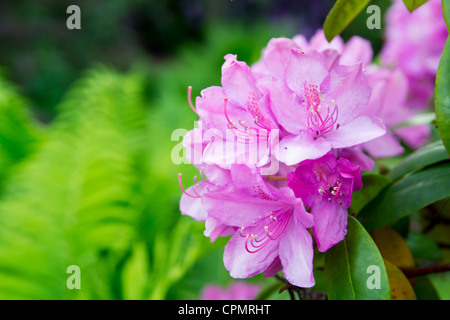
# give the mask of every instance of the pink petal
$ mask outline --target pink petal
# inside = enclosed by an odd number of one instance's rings
[[[226,61],[222,68],[222,86],[226,97],[228,97],[228,102],[232,105],[245,109],[248,99],[255,99],[259,102],[260,93],[256,85],[255,79],[249,66],[245,62],[237,61],[236,56],[226,55]],[[245,119],[236,119],[239,120],[247,120]]]
[[[250,225],[255,221],[258,221],[259,217],[265,217],[270,215],[270,211],[275,211],[280,209],[280,203],[277,201],[272,201],[254,197],[244,196],[239,192],[231,191],[226,194],[222,193],[211,193],[205,194],[202,198],[202,204],[203,206],[210,216],[229,226],[240,227]]]
[[[331,145],[328,141],[321,137],[316,139],[305,131],[298,135],[290,135],[282,139],[279,145],[278,155],[274,155],[278,157],[278,159],[288,165],[294,165],[299,163],[307,159],[315,159],[319,158],[327,153],[331,149]]]
[[[325,101],[326,104],[332,105],[332,100],[334,100],[337,105],[339,113],[338,118],[338,124],[343,125],[357,118],[360,114],[367,106],[371,93],[371,89],[362,68],[362,64],[358,64],[351,66],[338,66],[331,70],[330,77],[330,92],[326,94]]]
[[[326,201],[317,201],[312,208],[311,211],[314,217],[315,224],[313,228],[313,231],[319,251],[324,252],[342,240],[343,240],[347,232],[348,210],[344,205],[340,205],[335,202],[330,202]]]
[[[235,228],[233,228],[221,223],[218,220],[211,217],[207,217],[205,223],[205,227],[204,236],[209,237],[211,242],[214,242],[218,237],[223,236],[228,236],[232,235],[236,231]]]
[[[301,98],[287,86],[285,82],[279,79],[267,78],[263,78],[258,84],[270,91],[270,103],[272,111],[278,123],[291,133],[297,134],[302,130],[306,129],[307,125],[306,121],[307,117],[307,111],[301,104]]]
[[[201,91],[201,96],[196,98],[196,109],[200,118],[203,122],[206,128],[215,128],[224,131],[228,128],[228,123],[225,117],[224,110],[224,100],[225,96],[221,87],[211,86]]]
[[[370,171],[374,168],[374,164],[375,164],[371,157],[370,157],[364,153],[360,145],[352,147],[349,148],[337,149],[337,153],[338,157],[342,157],[347,159],[353,164],[358,166],[364,171]]]
[[[240,231],[236,231],[236,232],[226,245],[223,258],[225,267],[230,273],[231,277],[236,278],[248,278],[260,273],[266,271],[278,255],[278,249],[279,241],[272,241],[260,251],[253,253],[249,253],[245,248],[245,244],[246,238],[241,236]]]
[[[324,32],[321,28],[311,37],[310,42],[311,47],[316,50],[320,52],[321,52],[328,49],[332,49],[337,51],[338,52],[342,52],[344,48],[344,42],[340,36],[336,36],[330,43],[326,38]]]
[[[291,220],[285,231],[285,235],[280,239],[279,254],[282,265],[285,278],[292,284],[301,287],[310,287],[314,286],[315,282],[313,274],[313,248],[312,237],[305,227],[299,224],[296,220],[291,218]]]
[[[365,150],[371,155],[376,158],[391,157],[399,155],[403,153],[404,149],[394,136],[388,131],[386,134],[378,138],[366,142],[362,145]]]
[[[326,138],[333,148],[342,148],[354,146],[363,143],[381,136],[386,132],[385,126],[383,122],[379,119],[375,117],[362,116],[357,118],[351,122],[344,125],[340,126],[338,130],[334,130],[326,134]]]
[[[328,77],[329,73],[325,61],[321,55],[321,54],[316,51],[310,51],[304,52],[297,49],[293,49],[289,65],[286,72],[286,82],[289,88],[295,92],[300,96],[304,96],[304,84],[320,86],[324,80]]]
[[[339,63],[343,65],[353,65],[358,63],[362,63],[364,65],[369,65],[372,61],[373,53],[370,41],[357,36],[353,36],[346,44],[341,56]]]
[[[282,38],[275,38],[271,39],[265,49],[263,50],[262,59],[269,75],[273,76],[280,79],[284,79],[285,71],[288,65],[291,54],[291,48],[298,48],[297,44],[293,40],[286,38],[280,37]]]
[[[415,149],[420,147],[429,141],[431,131],[429,125],[415,125],[417,126],[412,126],[396,129],[395,134],[399,136],[404,140],[406,144]]]
[[[208,215],[206,211],[203,207],[201,202],[201,198],[196,198],[190,197],[185,194],[183,194],[180,201],[180,208],[181,214],[190,216],[191,217],[198,221],[205,221]],[[186,190],[188,194],[196,195],[193,185]]]
[[[264,275],[265,278],[269,278],[274,276],[279,272],[283,269],[281,268],[283,268],[280,260],[279,257],[276,257],[275,259],[268,268],[265,272]]]

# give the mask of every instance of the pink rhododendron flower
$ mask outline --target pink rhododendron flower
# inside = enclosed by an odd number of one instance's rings
[[[274,38],[270,40],[268,44],[262,51],[262,56],[260,60],[252,65],[252,70],[257,78],[262,78],[266,76],[270,76],[280,79],[284,79],[285,72],[291,56],[291,49],[308,50],[315,50],[321,53],[324,57],[328,68],[330,68],[337,63],[343,65],[353,65],[359,63],[366,65],[370,64],[373,56],[373,52],[369,41],[355,35],[345,44],[341,37],[337,36],[329,43],[326,39],[323,30],[318,30],[309,41],[302,35],[295,35],[292,39],[286,38]]]
[[[260,285],[241,282],[235,281],[232,285],[227,288],[223,288],[219,286],[210,284],[203,289],[200,300],[251,300],[255,299],[257,295],[260,290]]]
[[[219,192],[212,192],[202,195],[202,204],[209,216],[215,219],[221,224],[236,228],[236,231],[225,247],[224,262],[226,268],[234,278],[247,278],[263,272],[268,276],[272,276],[282,268],[285,276],[292,284],[304,287],[310,287],[314,285],[314,280],[312,271],[313,249],[311,236],[307,229],[313,226],[312,216],[306,212],[302,200],[295,197],[291,189],[286,187],[277,189],[266,182],[255,170],[243,165],[233,165],[231,169],[232,180],[234,188]]]
[[[352,147],[334,150],[334,152],[338,158],[344,158],[350,161],[354,166],[359,166],[362,171],[371,171],[374,167],[375,163],[373,159],[365,153],[361,145],[357,145]]]
[[[399,68],[391,69],[374,65],[370,65],[367,69],[367,76],[369,84],[372,88],[372,94],[367,108],[364,112],[367,114],[374,114],[380,117],[385,123],[388,128],[394,127],[406,121],[415,115],[408,107],[408,100],[409,86],[407,78]],[[405,141],[410,147],[415,148],[419,147],[427,141],[430,131],[428,125],[418,125],[397,129],[387,130],[386,134],[380,137],[362,144],[362,147],[371,155],[376,158],[396,156],[403,153],[404,150],[399,141],[401,139]]]
[[[201,133],[207,141],[202,140],[195,142],[193,138],[194,132],[188,135],[189,139],[185,139],[185,145],[193,151],[202,150],[202,163],[215,164],[228,168],[232,163],[249,163],[248,158],[254,159],[250,164],[266,165],[270,160],[272,143],[271,136],[278,138],[279,127],[269,105],[268,92],[264,87],[259,86],[250,69],[245,62],[238,61],[235,55],[226,55],[222,70],[222,87],[214,86],[202,90],[201,97],[197,97],[195,110],[199,116],[202,126]],[[204,132],[209,130],[210,135],[205,137]]]
[[[302,198],[305,205],[311,207],[311,213],[314,219],[314,225],[312,229],[316,240],[319,251],[323,252],[342,240],[345,236],[348,217],[348,209],[350,206],[352,198],[352,192],[361,188],[362,184],[360,168],[351,164],[348,160],[344,158],[336,159],[335,154],[330,153],[316,160],[307,160],[302,162],[296,169],[294,173],[290,173],[287,177],[288,186],[294,191],[296,197]]]
[[[385,126],[379,118],[362,114],[368,103],[371,91],[360,63],[352,66],[334,65],[330,70],[327,66],[326,59],[316,50],[304,52],[297,49],[292,49],[289,63],[286,68],[285,80],[263,78],[260,83],[270,89],[270,103],[274,114],[279,124],[291,134],[284,137],[280,142],[278,159],[290,166],[307,159],[315,159],[321,157],[333,148],[344,148],[354,146],[381,136],[385,133]]]
[[[383,65],[398,67],[406,74],[409,80],[410,90],[410,102],[409,106],[412,108],[426,108],[430,99],[433,95],[435,78],[439,62],[448,34],[442,11],[442,5],[440,0],[430,0],[412,13],[409,12],[401,0],[395,0],[393,4],[386,15],[386,30],[385,35],[386,41],[381,53],[381,60]]]
[[[207,165],[199,170],[202,180],[198,182],[197,177],[194,177],[194,185],[190,186],[186,191],[184,188],[181,179],[181,174],[179,174],[179,183],[183,193],[180,202],[180,212],[185,215],[191,216],[194,220],[205,222],[205,236],[211,237],[211,241],[215,241],[220,236],[227,236],[233,234],[236,228],[233,228],[223,224],[213,218],[208,216],[208,212],[203,208],[202,199],[205,194],[212,192],[219,192],[231,187],[232,184],[230,171],[221,168],[215,165]]]

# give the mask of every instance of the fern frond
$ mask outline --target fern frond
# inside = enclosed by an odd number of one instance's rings
[[[8,186],[0,203],[0,298],[41,299],[60,299],[79,298],[102,299],[117,298],[119,294],[114,286],[115,268],[124,259],[134,235],[136,222],[141,210],[141,204],[135,202],[134,191],[140,178],[133,169],[142,144],[139,140],[145,123],[145,109],[140,100],[141,81],[132,75],[121,76],[111,71],[99,70],[89,73],[71,90],[60,107],[61,113],[50,130],[49,137],[39,152],[23,168]],[[69,290],[66,286],[66,270],[69,265],[78,265],[81,269],[81,290]]]

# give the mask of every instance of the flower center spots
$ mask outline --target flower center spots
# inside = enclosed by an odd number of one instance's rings
[[[253,186],[253,190],[255,191],[257,197],[258,197],[264,200],[272,201],[276,201],[273,197],[269,195],[267,191],[263,189],[260,185],[255,185],[257,186]]]
[[[318,190],[319,194],[320,194],[330,202],[335,201],[339,203],[339,206],[343,204],[342,198],[344,197],[343,189],[343,185],[340,181],[339,179],[332,185],[328,185],[325,187],[321,186]]]
[[[245,121],[239,120],[236,123],[229,118],[227,110],[228,98],[224,98],[224,113],[230,129],[232,129],[235,135],[238,142],[247,144],[261,141],[261,139],[268,140],[268,128],[262,123],[260,119],[266,119],[265,113],[259,108],[257,103],[256,96],[252,92],[247,99],[246,106],[248,112],[254,116],[254,123],[262,129],[252,127],[248,125]]]
[[[303,83],[304,97],[302,102],[307,111],[307,121],[308,129],[313,133],[315,137],[328,133],[334,129],[336,130],[340,127],[337,122],[338,114],[338,107],[333,99],[332,102],[332,106],[327,104],[323,107],[322,102],[322,95],[317,85],[313,85],[305,82]]]
[[[246,101],[246,107],[248,112],[253,116],[255,124],[262,128],[266,129],[270,129],[271,123],[270,118],[268,114],[258,106],[258,101],[256,96],[254,92],[249,92],[249,94]]]
[[[252,232],[245,233],[245,227],[240,227],[240,235],[246,238],[245,243],[245,249],[250,253],[255,253],[261,250],[271,242],[278,239],[284,235],[285,231],[293,212],[293,208],[285,208],[275,211],[271,211],[269,216],[263,218],[259,217],[258,221],[253,221],[253,226],[250,228]]]

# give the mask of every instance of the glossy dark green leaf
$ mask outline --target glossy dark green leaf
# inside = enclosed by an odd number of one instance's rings
[[[379,192],[392,182],[392,180],[385,176],[377,174],[363,174],[362,177],[363,184],[363,188],[357,191],[353,192],[352,199],[351,210],[357,214],[366,204],[376,196],[377,196]]]
[[[431,239],[424,234],[415,231],[411,231],[406,239],[406,241],[414,257],[417,258],[427,259],[434,260],[439,260],[442,258],[442,254],[437,244]]]
[[[330,300],[386,300],[390,299],[390,288],[387,274],[383,259],[377,247],[371,237],[360,223],[350,215],[347,228],[348,232],[345,239],[327,251],[325,257],[325,264],[324,269],[327,286],[327,295]],[[375,287],[371,287],[373,277],[379,276],[379,286]]]
[[[440,140],[429,144],[417,150],[409,155],[401,162],[389,172],[388,177],[394,180],[409,172],[413,170],[418,169],[449,158],[449,157],[442,141]]]
[[[326,37],[328,41],[331,41],[334,37],[342,32],[348,25],[358,14],[371,0],[337,0],[335,4],[329,13],[324,23],[323,29]]]
[[[421,208],[433,203],[450,195],[450,161],[445,162],[429,167],[411,174],[395,182],[380,192],[380,194],[373,199],[359,212],[358,217],[365,227],[370,230],[375,229],[394,222],[401,218],[406,216]]]
[[[420,276],[415,279],[414,288],[418,300],[439,300],[439,297],[436,290],[431,282],[428,278],[428,276],[424,275],[426,276]]]
[[[443,0],[442,3],[444,18],[446,22],[448,29],[450,29],[450,0]]]
[[[407,8],[410,12],[412,12],[418,8],[422,5],[426,3],[429,0],[403,0],[404,3]]]
[[[450,39],[447,39],[440,61],[436,78],[435,95],[435,108],[438,130],[448,153],[450,154]],[[443,7],[444,17],[447,23],[447,26],[450,30],[450,1],[444,0],[443,3]]]

